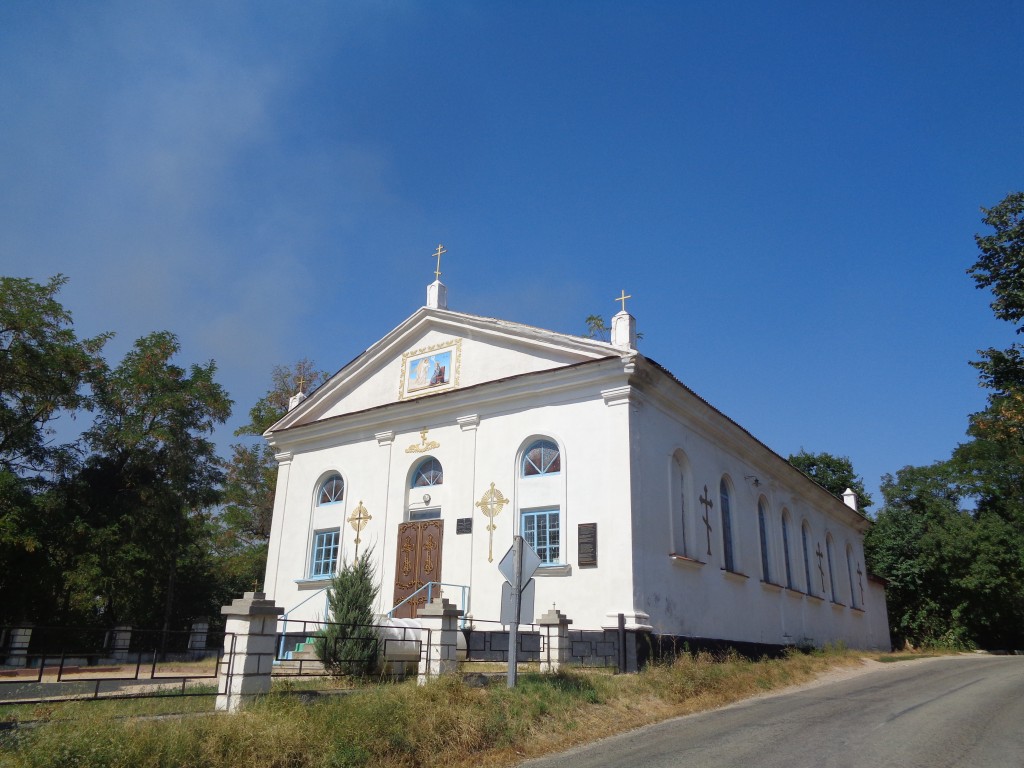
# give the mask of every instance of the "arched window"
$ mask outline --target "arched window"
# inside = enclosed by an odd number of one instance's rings
[[[675,554],[687,556],[688,552],[686,535],[687,531],[687,517],[688,513],[686,497],[689,489],[686,479],[686,474],[682,457],[678,452],[673,458],[671,464],[672,481],[671,485],[673,498],[672,503],[672,517],[671,530],[673,537],[673,550]]]
[[[835,580],[833,562],[834,562],[833,551],[834,546],[831,534],[827,534],[826,539],[826,551],[829,574],[830,598],[832,602],[836,602],[836,597]]]
[[[730,498],[729,489],[727,481],[723,478],[720,483],[720,501],[722,532],[724,565],[725,569],[731,571],[735,570],[731,521]]]
[[[319,506],[336,503],[340,502],[344,500],[344,482],[340,474],[334,473],[327,477],[321,485],[318,495],[317,505]]]
[[[805,579],[806,593],[810,595],[814,595],[811,578],[810,553],[809,545],[810,533],[808,524],[805,521],[801,529],[802,550],[805,575]]]
[[[413,474],[411,488],[435,486],[443,484],[443,472],[441,463],[436,458],[428,458],[420,462]]]
[[[787,588],[792,589],[794,588],[793,582],[789,541],[789,513],[784,509],[781,522],[783,546],[786,584]]]
[[[537,440],[528,447],[523,456],[522,467],[522,476],[527,477],[556,474],[560,472],[560,452],[558,446],[550,440]]]
[[[846,548],[846,559],[850,589],[851,605],[855,608],[860,608],[855,586],[853,563],[852,546],[848,544]]]
[[[771,583],[771,571],[770,567],[767,534],[767,517],[766,504],[763,497],[758,501],[758,518],[760,545],[762,569],[762,580],[767,583]]]

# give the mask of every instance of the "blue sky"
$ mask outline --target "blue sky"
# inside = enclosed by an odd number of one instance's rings
[[[883,473],[944,458],[963,437],[967,414],[985,402],[968,362],[981,347],[1009,345],[1013,329],[996,322],[965,272],[975,259],[980,210],[1024,186],[1024,5],[1019,3],[315,2],[46,3],[11,0],[0,5],[0,273],[41,279],[60,271],[71,279],[62,296],[83,335],[116,330],[108,350],[116,358],[144,332],[169,328],[183,341],[182,363],[215,359],[237,411],[218,439],[224,444],[268,385],[271,366],[307,356],[334,372],[423,304],[439,241],[449,250],[442,265],[451,308],[579,333],[588,314],[613,315],[622,289],[643,333],[642,350],[784,456],[803,448],[849,456],[872,490]]]

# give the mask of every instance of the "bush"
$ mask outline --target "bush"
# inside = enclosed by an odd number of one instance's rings
[[[372,550],[365,552],[353,563],[344,565],[340,572],[334,576],[328,591],[328,622],[318,635],[314,645],[318,657],[331,674],[364,676],[375,672],[379,651],[379,643],[372,610],[378,592],[373,565],[371,564]]]

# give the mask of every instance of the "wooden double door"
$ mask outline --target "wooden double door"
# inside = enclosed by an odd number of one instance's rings
[[[397,605],[429,582],[441,582],[442,545],[443,541],[443,520],[437,519],[418,522],[407,522],[399,525],[397,544],[397,557],[393,605]],[[394,616],[400,618],[415,618],[417,611],[427,603],[427,589],[395,611]],[[440,597],[440,587],[434,587],[433,597]]]

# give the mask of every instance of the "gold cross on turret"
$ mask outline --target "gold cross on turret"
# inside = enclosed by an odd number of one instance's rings
[[[626,295],[623,289],[620,296],[614,300],[620,301],[622,306],[621,307],[621,311],[625,312],[625,300],[633,297],[630,295]]]
[[[440,244],[438,244],[436,252],[432,255],[437,258],[437,266],[435,272],[435,276],[438,280],[441,276],[440,265],[441,256],[447,252],[445,248]]]
[[[304,393],[304,385],[306,381],[304,375],[305,374],[301,372],[297,380],[297,383],[299,391]]]

